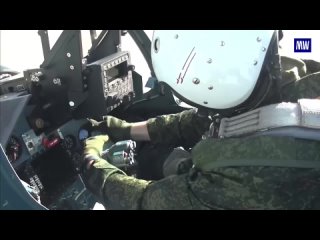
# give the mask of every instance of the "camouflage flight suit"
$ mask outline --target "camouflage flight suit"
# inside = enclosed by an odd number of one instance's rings
[[[210,171],[198,171],[192,168],[189,173],[170,176],[156,182],[141,180],[127,176],[121,171],[104,160],[100,159],[95,162],[90,170],[84,173],[88,188],[97,196],[107,209],[320,209],[320,169],[305,169],[299,168],[255,166],[245,167],[227,167],[210,169]],[[320,161],[320,141],[305,140],[286,137],[258,136],[259,137],[216,139],[208,139],[200,141],[192,150],[193,160],[208,160],[212,161],[234,159],[251,159],[262,160],[268,159],[281,161],[288,159],[301,161],[305,160]],[[208,122],[198,124],[202,121],[193,114],[192,110],[172,115],[166,115],[148,120],[147,126],[152,142],[157,143],[165,141],[169,144],[178,145],[182,143],[190,146],[201,139],[201,135],[208,129]],[[288,80],[291,76],[296,80],[282,87],[282,95],[283,101],[294,102],[301,98],[318,98],[320,94],[320,72],[309,75],[301,78],[307,71],[304,64],[298,72],[289,67],[283,74]]]

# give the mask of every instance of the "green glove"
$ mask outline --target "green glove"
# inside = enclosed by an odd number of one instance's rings
[[[107,135],[100,135],[98,136],[91,137],[85,140],[84,145],[84,157],[87,158],[90,156],[90,158],[95,159],[101,158],[100,157],[102,153],[104,144],[107,142],[108,142],[109,138]]]
[[[82,165],[80,169],[84,182],[86,186],[103,204],[104,201],[103,192],[104,185],[107,180],[112,174],[117,173],[121,174],[126,175],[123,171],[112,165],[104,159],[101,156],[103,149],[104,144],[110,139],[107,135],[100,135],[96,136],[87,139],[84,143],[84,156]]]
[[[112,141],[117,142],[119,141],[131,139],[130,132],[132,124],[125,121],[112,116],[106,116],[104,120],[105,121],[98,122],[92,119],[88,119],[91,123],[93,128],[97,129],[103,133],[108,134],[112,140]]]

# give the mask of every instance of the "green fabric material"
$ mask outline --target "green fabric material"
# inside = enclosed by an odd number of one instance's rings
[[[222,139],[218,141],[215,139],[209,139],[202,141],[195,146],[192,151],[192,157],[195,167],[205,172],[209,172],[213,169],[220,167],[249,166],[270,166],[287,167],[310,168],[320,168],[320,146],[320,142],[284,137],[258,136],[258,137]]]
[[[300,79],[301,77],[305,76],[307,71],[306,66],[306,65],[302,60],[285,56],[281,56],[282,77],[285,81],[285,83],[296,81]]]
[[[191,147],[200,140],[205,131],[209,129],[211,121],[208,117],[204,117],[200,116],[196,113],[196,109],[190,109],[177,114],[172,114],[159,116],[148,120],[147,125],[148,130],[151,141],[155,144],[164,144],[171,147],[184,146],[186,149]]]
[[[108,197],[103,190],[105,183],[109,178],[111,176],[116,173],[118,173],[122,175],[125,175],[125,173],[116,167],[107,162],[105,159],[99,158],[97,161],[96,159],[93,165],[92,165],[90,169],[84,172],[83,176],[86,186],[98,199],[101,203],[105,205],[105,199]]]
[[[97,136],[91,137],[85,140],[84,145],[84,156],[95,156],[100,157],[103,150],[103,147],[106,142],[108,142],[109,138],[107,135],[99,135],[101,136]]]
[[[284,101],[293,102],[297,102],[298,99],[304,98],[308,98],[312,99],[320,97],[320,72],[318,72],[305,76],[299,80],[294,82],[291,84],[285,86],[282,90],[282,96]]]

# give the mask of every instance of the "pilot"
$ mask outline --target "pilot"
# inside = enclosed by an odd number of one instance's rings
[[[143,122],[131,123],[109,116],[102,122],[93,123],[107,134],[90,138],[85,142],[83,175],[88,189],[94,193],[107,209],[320,209],[320,99],[320,70],[315,63],[281,56],[278,54],[279,36],[277,31],[155,31],[152,43],[152,61],[157,78],[172,88],[175,95],[196,108],[179,113],[160,116]],[[163,143],[169,146],[184,146],[192,163],[189,169],[183,171],[169,172],[162,180],[148,181],[128,176],[122,171],[101,158],[102,147],[110,138],[114,141],[129,139],[140,141],[150,141],[154,144]],[[308,63],[312,64],[315,73],[311,74]],[[180,162],[171,159],[176,167]]]

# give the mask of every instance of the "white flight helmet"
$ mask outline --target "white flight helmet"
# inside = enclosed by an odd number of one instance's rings
[[[153,66],[157,79],[167,84],[174,90],[175,94],[188,103],[197,106],[214,109],[229,109],[240,105],[246,101],[253,93],[264,65],[264,62],[276,32],[273,30],[258,31],[254,30],[231,30],[208,31],[198,30],[193,31],[185,30],[178,30],[160,31],[154,31],[151,53]]]

